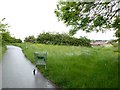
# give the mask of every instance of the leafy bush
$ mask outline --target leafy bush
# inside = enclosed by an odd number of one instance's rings
[[[2,43],[3,45],[7,43],[22,43],[22,40],[20,39],[16,39],[16,38],[11,36],[10,33],[11,32],[5,31],[6,32],[2,33]]]
[[[61,45],[66,45],[81,46],[92,46],[90,44],[90,40],[85,37],[80,37],[79,39],[74,37],[72,37],[67,34],[62,34],[56,33],[58,34],[46,33],[41,33],[43,34],[39,34],[37,38],[37,42],[39,43],[46,44]]]
[[[25,38],[24,42],[28,42],[35,43],[36,42],[36,38],[32,35],[33,36],[29,36]]]

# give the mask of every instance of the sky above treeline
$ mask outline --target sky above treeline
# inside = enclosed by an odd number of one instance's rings
[[[58,18],[55,16],[54,11],[56,7],[57,1],[58,0],[1,0],[0,3],[0,19],[5,18],[7,19],[4,22],[9,24],[11,27],[10,26],[9,30],[11,33],[11,35],[17,38],[24,40],[25,37],[31,35],[37,36],[39,34],[43,32],[55,32],[64,33],[68,33],[70,28],[65,26],[65,25],[62,21],[58,22]],[[114,31],[108,31],[104,33],[98,32],[100,33],[91,32],[93,33],[86,33],[82,31],[80,31],[74,36],[76,37],[85,36],[90,39],[99,40],[107,40],[114,39]]]

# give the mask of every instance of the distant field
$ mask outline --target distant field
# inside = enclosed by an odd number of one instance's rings
[[[39,69],[43,74],[43,75],[54,83],[59,87],[66,88],[114,88],[118,86],[118,59],[117,52],[113,52],[118,48],[110,47],[94,47],[92,48],[84,47],[66,46],[50,45],[36,44],[24,43],[22,44],[16,44],[16,45],[21,47],[23,50],[28,59],[33,63],[34,63],[34,58],[33,53],[35,52],[39,52],[44,51],[48,53],[47,66],[47,70],[43,70],[45,69],[42,67],[38,67]]]

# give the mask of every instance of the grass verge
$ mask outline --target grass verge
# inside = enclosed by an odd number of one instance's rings
[[[6,50],[6,47],[4,46],[0,46],[0,60],[2,60],[2,57]]]
[[[6,50],[6,48],[5,43],[3,46],[2,43],[2,35],[0,33],[0,60],[2,60],[2,57]]]
[[[38,69],[43,73],[43,75],[54,83],[59,87],[64,88],[117,88],[118,86],[118,53],[117,53],[113,51],[117,48],[111,47],[95,47],[91,48],[85,47],[65,46],[52,45],[34,44],[27,43],[23,43],[21,44],[16,44],[14,45],[20,46],[28,59],[33,63],[34,63],[34,52],[39,52],[43,51],[48,53],[47,66],[47,70],[44,70],[44,68],[39,66],[38,65]]]

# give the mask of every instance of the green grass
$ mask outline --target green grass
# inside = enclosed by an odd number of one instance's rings
[[[2,59],[2,57],[6,50],[5,44],[3,47],[2,42],[2,35],[0,33],[0,62]]]
[[[0,62],[2,58],[2,47],[0,45]]]
[[[0,46],[0,60],[2,60],[2,57],[6,50],[6,47],[4,46]]]
[[[0,61],[2,58],[2,35],[0,33]]]
[[[25,43],[21,44],[16,44],[16,45],[21,47],[23,50],[27,58],[33,63],[34,63],[34,52],[39,52],[44,51],[48,53],[47,62],[47,70],[44,70],[44,68],[39,66],[38,65],[39,70],[43,73],[44,76],[50,80],[59,87],[64,88],[115,88],[118,86],[118,82],[118,60],[117,56],[118,56],[116,52],[114,52],[115,48],[113,47],[95,47],[91,48],[85,47],[67,46],[50,45],[36,44]]]

